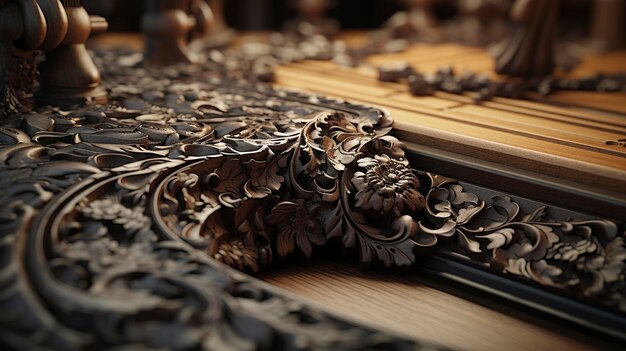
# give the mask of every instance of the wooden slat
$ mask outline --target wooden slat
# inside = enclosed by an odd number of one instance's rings
[[[576,105],[575,104],[597,109],[610,111],[623,114],[626,114],[626,93],[612,93],[610,94],[604,93],[569,91],[556,93],[546,98],[548,101],[561,103],[568,106]],[[625,65],[625,71],[626,69],[626,63]]]
[[[489,108],[484,106],[468,104],[451,109],[452,112],[464,116],[484,119],[485,123],[493,123],[500,127],[508,127],[512,130],[524,131],[532,134],[555,138],[555,140],[562,140],[597,146],[601,149],[618,153],[626,153],[626,150],[621,150],[609,147],[604,144],[605,140],[610,140],[621,137],[623,134],[608,131],[600,129],[594,130],[591,135],[589,127],[571,124],[566,121],[557,121],[547,118],[534,116],[516,112],[499,111],[495,113]]]

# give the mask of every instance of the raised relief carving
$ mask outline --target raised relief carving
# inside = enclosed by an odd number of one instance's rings
[[[285,162],[305,144],[301,134],[301,127],[327,119],[350,126],[342,112],[326,112],[327,108],[289,100],[301,97],[269,90],[207,84],[171,84],[166,94],[125,93],[126,100],[117,100],[111,105],[86,107],[69,111],[50,110],[15,116],[4,121],[0,197],[6,205],[0,211],[0,234],[3,286],[7,286],[0,303],[6,317],[1,327],[9,330],[7,340],[18,348],[29,348],[34,344],[63,349],[139,344],[157,348],[262,349],[415,349],[415,342],[369,330],[308,307],[216,262],[221,261],[242,269],[271,261],[272,247],[262,256],[264,247],[275,244],[273,233],[254,227],[254,212],[242,219],[237,232],[218,232],[241,219],[227,217],[232,212],[244,213],[263,201],[277,201],[277,206],[258,209],[267,212],[268,224],[280,221],[280,211],[289,212],[291,203],[302,203],[300,198],[281,199],[271,193],[283,187]],[[363,115],[352,116],[374,134],[380,112],[362,108]],[[146,105],[142,111],[128,108],[141,102]],[[45,338],[27,338],[35,330]]]
[[[487,199],[466,191],[458,181],[412,168],[428,169],[428,165],[409,165],[401,142],[391,136],[392,117],[384,110],[316,96],[274,89],[264,85],[218,80],[209,66],[151,67],[137,68],[125,63],[131,58],[111,52],[98,55],[111,103],[65,110],[50,108],[2,119],[0,159],[0,280],[3,287],[0,303],[4,316],[0,325],[9,331],[4,341],[23,349],[36,345],[65,349],[143,345],[156,348],[263,349],[411,349],[416,345],[397,336],[376,332],[307,307],[222,264],[242,270],[259,270],[290,255],[311,255],[323,246],[338,245],[358,253],[361,261],[394,266],[415,265],[415,256],[439,249],[454,250],[505,275],[555,289],[565,295],[619,312],[626,312],[624,266],[626,251],[622,229],[608,219],[551,221],[543,206],[525,214],[514,200],[503,195]]]

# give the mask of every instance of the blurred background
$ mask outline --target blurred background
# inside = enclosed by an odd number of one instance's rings
[[[230,26],[239,30],[278,30],[286,20],[295,17],[296,12],[289,0],[224,0],[226,20]],[[404,7],[402,1],[388,0],[335,0],[335,7],[329,11],[328,16],[339,20],[343,28],[373,28],[378,26],[396,12]],[[139,21],[144,5],[144,1],[110,0],[105,1],[97,0],[84,0],[83,3],[90,13],[105,16],[110,24],[111,31],[139,31]]]
[[[224,0],[227,23],[232,27],[239,30],[279,30],[287,20],[295,17],[296,11],[291,4],[294,0]],[[337,19],[343,29],[366,29],[378,27],[398,11],[406,8],[407,0],[334,0],[334,7],[328,11],[328,17]],[[84,0],[83,3],[90,13],[105,16],[109,22],[111,31],[139,31],[140,18],[144,5],[144,1],[136,0],[132,1],[124,0]],[[594,1],[600,2],[604,0],[563,0],[561,14],[561,30],[565,30],[569,33],[584,35],[592,16]],[[439,20],[444,21],[455,18],[458,14],[460,3],[469,4],[479,2],[484,0],[438,0],[434,10]]]

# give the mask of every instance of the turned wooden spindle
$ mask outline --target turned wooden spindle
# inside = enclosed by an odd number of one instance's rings
[[[101,78],[100,73],[84,46],[90,35],[105,32],[108,26],[107,22],[102,17],[90,16],[81,4],[81,0],[60,0],[67,15],[67,33],[57,47],[46,52],[44,62],[39,65],[40,75],[40,89],[35,96],[36,105],[49,105],[67,107],[91,103],[104,104],[107,100],[106,92],[101,85]]]
[[[516,0],[511,11],[511,16],[516,25],[512,32],[495,55],[497,73],[513,77],[527,78],[544,76],[552,73],[554,69],[554,50],[558,20],[559,0]]]
[[[16,49],[18,45],[26,50],[33,50],[39,46],[45,38],[46,32],[46,24],[41,9],[34,3],[26,1],[18,2],[6,0],[0,0],[0,117],[25,110],[28,106],[28,96],[32,91],[35,84],[36,71],[34,67],[34,56],[21,55],[22,50]],[[22,75],[18,66],[30,66],[31,75],[30,79],[25,79],[26,74]]]
[[[106,91],[100,87],[100,75],[83,45],[91,33],[102,32],[107,29],[107,22],[102,18],[88,15],[78,0],[1,0],[0,5],[0,70],[2,74],[0,94],[0,103],[3,108],[3,114],[21,111],[30,105],[37,75],[35,55],[39,52],[43,52],[45,56],[44,62],[38,66],[40,89],[35,95],[35,102],[40,105],[49,105],[65,107],[93,102],[100,103],[106,102]]]
[[[189,37],[189,41],[195,40],[203,37],[212,31],[215,24],[214,14],[209,4],[206,0],[192,0],[189,5],[187,12],[195,21],[194,25],[191,29]]]
[[[202,37],[212,29],[214,22],[213,12],[205,0],[149,0],[147,3],[146,12],[142,18],[142,30],[147,38],[147,42],[144,61],[149,64],[164,65],[179,63],[193,63],[197,61],[197,56],[188,48],[190,40]]]
[[[192,29],[189,38],[189,46],[193,52],[206,52],[216,48],[224,47],[230,44],[235,38],[236,32],[226,24],[224,13],[224,4],[223,0],[194,0],[191,5],[191,9],[188,13],[196,19],[196,23]]]

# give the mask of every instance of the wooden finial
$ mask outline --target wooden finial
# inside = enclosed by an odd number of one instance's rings
[[[80,1],[38,0],[34,1],[2,0],[0,4],[0,75],[0,104],[3,110],[2,114],[22,111],[31,107],[34,87],[37,76],[36,57],[38,52],[46,52],[57,48],[60,44],[65,43],[74,45],[78,44],[76,32],[80,32],[80,26],[75,25],[77,19],[82,18],[73,12],[64,8],[63,4],[72,7],[80,6]],[[51,75],[46,76],[46,66],[50,66],[50,62],[54,61],[54,53],[48,53],[46,63],[40,67],[42,72],[41,93],[42,97],[50,96],[54,98],[44,102],[66,107],[62,100],[69,94],[74,94],[75,82],[67,82],[80,76],[81,69],[90,59],[84,51],[84,56],[76,60],[64,59],[59,59],[59,66],[49,69],[62,71],[55,80]],[[85,99],[71,103],[85,102]],[[71,24],[72,32],[68,33]],[[71,15],[68,19],[68,10]]]
[[[194,49],[197,49],[201,51],[218,47],[223,47],[231,43],[235,39],[236,33],[233,29],[228,26],[225,19],[225,15],[224,0],[200,0],[200,2],[206,1],[211,10],[212,16],[212,22],[207,32],[202,35],[195,38]]]
[[[41,10],[35,3],[23,2],[19,3],[3,0],[0,4],[0,116],[22,111],[30,105],[29,101],[36,81],[36,70],[33,55],[22,54],[26,52],[16,48],[20,46],[23,50],[34,50],[44,41],[46,33],[46,23]],[[30,72],[25,72],[27,66]]]
[[[107,23],[103,18],[95,16],[90,17],[79,0],[62,0],[67,16],[67,24],[69,29],[59,46],[46,53],[46,59],[39,67],[41,89],[36,93],[35,100],[37,105],[51,105],[65,107],[90,103],[103,103],[107,101],[106,92],[101,86],[101,77],[99,71],[93,62],[85,47],[85,43],[91,34],[106,31]]]

